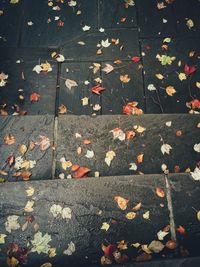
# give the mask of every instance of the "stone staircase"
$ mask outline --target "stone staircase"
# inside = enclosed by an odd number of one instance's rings
[[[157,2],[152,0],[129,1],[101,0],[69,1],[3,1],[0,5],[0,72],[4,73],[0,78],[0,179],[0,266],[21,267],[60,267],[77,266],[98,267],[102,265],[131,267],[136,266],[167,266],[195,267],[200,265],[200,229],[199,170],[200,166],[199,147],[200,116],[199,111],[200,20],[197,11],[200,5],[199,1],[194,0],[190,2],[181,0]],[[85,25],[92,28],[83,31]]]

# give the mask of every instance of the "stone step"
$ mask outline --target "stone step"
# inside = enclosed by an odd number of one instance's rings
[[[200,240],[198,222],[195,211],[191,208],[199,209],[199,188],[190,175],[184,174],[174,174],[168,178],[163,175],[152,175],[103,177],[99,179],[64,180],[30,181],[22,183],[9,183],[1,184],[0,203],[1,216],[0,221],[0,234],[5,236],[5,244],[1,235],[1,242],[0,260],[4,263],[6,258],[6,251],[10,250],[9,255],[17,258],[21,263],[28,260],[28,266],[34,267],[50,261],[54,267],[61,266],[63,260],[67,266],[90,266],[90,264],[100,264],[101,258],[104,254],[102,250],[102,243],[106,246],[111,244],[118,245],[120,252],[128,256],[130,264],[140,259],[143,253],[143,260],[171,259],[175,257],[198,256],[198,251]],[[167,228],[171,223],[171,231],[160,242],[166,245],[162,251],[146,255],[140,245],[148,245],[154,240],[159,241],[157,233]],[[177,249],[169,249],[169,241],[175,238],[173,231],[177,234],[178,240]],[[178,235],[180,231],[175,230],[180,225],[185,228],[186,234]],[[25,250],[14,252],[13,246],[8,244],[16,244]],[[181,259],[181,266],[186,266],[187,260]],[[47,255],[54,255],[52,248],[56,248],[56,255],[52,258]],[[51,239],[45,243],[45,234],[49,235]],[[140,203],[141,207],[137,211],[135,206]],[[183,205],[187,196],[187,207]],[[27,248],[30,252],[27,259],[26,255]],[[43,242],[44,246],[39,246],[38,242]],[[172,197],[172,206],[170,202],[170,193]],[[158,266],[153,264],[143,266]],[[173,228],[173,217],[174,219],[175,228]],[[190,194],[195,192],[194,197]],[[42,233],[41,237],[38,232]]]
[[[62,178],[80,178],[86,175],[90,177],[119,175],[146,174],[163,173],[163,168],[167,168],[170,173],[178,172],[193,171],[199,160],[198,150],[199,136],[199,128],[200,116],[187,114],[183,115],[174,115],[161,115],[121,116],[113,115],[92,117],[88,116],[72,116],[64,115],[55,120],[53,116],[46,115],[42,116],[8,116],[0,118],[0,127],[1,131],[0,136],[0,168],[1,172],[0,177],[8,181],[16,181],[21,180],[24,175],[25,180],[29,179],[24,171],[29,171],[31,181],[37,179]],[[169,154],[161,152],[161,147],[167,149],[171,147]],[[113,131],[118,138],[114,140]],[[195,144],[197,144],[197,148],[193,149]],[[23,151],[24,147],[28,151]]]

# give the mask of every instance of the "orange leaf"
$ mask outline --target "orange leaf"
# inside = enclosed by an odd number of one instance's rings
[[[73,171],[73,172],[78,170],[80,167],[79,165],[74,165],[71,167],[71,171]]]
[[[177,242],[174,240],[171,240],[167,241],[168,242],[164,245],[169,249],[173,249],[172,250],[176,248],[177,246]]]
[[[157,186],[156,191],[157,196],[161,197],[161,198],[165,197],[165,193],[163,189],[159,187],[158,188]]]
[[[30,96],[30,101],[33,102],[37,102],[39,100],[40,96],[40,95],[36,93],[32,93]]]
[[[129,74],[124,74],[126,75],[120,75],[120,81],[124,82],[122,83],[127,83],[131,80],[129,76],[127,75]]]
[[[135,212],[138,211],[141,209],[142,203],[141,202],[137,204],[131,209]]]
[[[138,163],[142,163],[143,162],[144,154],[139,154],[137,157],[137,161]]]
[[[24,171],[20,173],[22,174],[21,175],[24,181],[30,180],[29,179],[32,174],[30,171]]]
[[[134,102],[129,102],[127,105],[123,106],[123,113],[128,115],[132,115],[136,114],[134,115],[139,115],[143,114],[143,111],[141,109],[137,108],[138,102],[132,101]]]
[[[79,167],[75,173],[74,176],[74,178],[80,178],[84,177],[87,173],[91,171],[89,168],[85,167]]]
[[[125,133],[126,135],[126,139],[130,139],[134,137],[136,136],[134,135],[136,135],[134,131],[128,130],[130,131],[126,131]]]
[[[85,139],[84,141],[83,139],[83,144],[87,145],[91,143],[91,141],[87,139]]]
[[[114,199],[117,203],[119,208],[122,210],[126,210],[128,202],[129,202],[129,200],[121,197],[119,196],[115,196]]]
[[[16,141],[15,137],[13,135],[9,134],[5,136],[4,139],[4,143],[7,145],[11,145],[15,143]]]

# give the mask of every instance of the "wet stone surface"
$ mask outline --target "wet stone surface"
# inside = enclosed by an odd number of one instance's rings
[[[194,180],[191,175],[183,174],[170,174],[169,178],[171,189],[173,208],[174,218],[175,219],[176,229],[181,226],[185,229],[184,233],[177,230],[177,237],[178,241],[183,248],[187,250],[190,256],[199,256],[200,237],[199,224],[200,223],[197,217],[197,213],[199,210],[199,195],[200,191],[199,182]]]
[[[34,115],[49,114],[54,114],[55,110],[56,87],[57,71],[57,63],[51,57],[52,50],[48,49],[30,49],[24,49],[2,48],[0,58],[0,73],[3,73],[7,75],[6,84],[0,88],[0,105],[1,115],[10,115],[16,112],[22,114]],[[44,71],[44,72],[37,73],[33,70],[36,65],[45,64],[48,62],[52,70],[48,72]],[[32,94],[39,94],[38,99],[36,98],[31,99]]]
[[[85,33],[82,29],[85,25],[89,26],[94,30],[97,26],[97,1],[95,0],[76,1],[77,5],[73,7],[74,6],[69,6],[68,2],[60,1],[51,1],[52,5],[48,5],[48,1],[40,0],[33,1],[27,1],[25,5],[26,11],[23,22],[21,46],[26,47],[57,47],[61,45],[79,37],[80,36],[85,35]],[[28,22],[32,22],[32,25],[28,24]]]
[[[52,148],[51,148],[53,141],[53,116],[22,116],[20,117],[16,116],[14,117],[8,116],[0,118],[0,154],[1,162],[0,160],[1,179],[7,181],[32,180],[37,180],[50,179],[51,177],[52,159],[53,161]],[[46,137],[47,139],[43,138]]]
[[[96,263],[100,264],[100,259],[103,254],[101,247],[102,243],[109,244],[116,244],[123,239],[127,244],[127,249],[120,251],[124,254],[128,255],[131,260],[141,253],[138,248],[131,246],[132,243],[148,244],[153,240],[157,240],[157,232],[164,228],[169,222],[166,199],[158,197],[155,192],[155,188],[159,187],[166,191],[165,186],[164,175],[156,175],[152,176],[147,176],[115,177],[97,179],[94,184],[91,179],[60,181],[47,181],[20,183],[16,183],[11,187],[7,184],[2,184],[0,198],[1,208],[1,233],[7,234],[6,243],[1,246],[2,251],[0,255],[3,263],[6,257],[3,253],[6,249],[9,243],[15,243],[22,247],[26,248],[29,240],[28,250],[36,232],[34,228],[36,227],[43,235],[47,233],[51,236],[51,240],[48,245],[52,248],[56,248],[56,256],[50,259],[47,254],[43,253],[39,254],[31,252],[28,256],[28,262],[34,267],[46,262],[51,262],[54,266],[58,266],[64,261],[66,265],[75,266],[87,266],[92,263]],[[5,224],[7,217],[13,215],[17,215],[20,228],[16,230],[11,230],[11,233],[5,230]],[[64,219],[59,213],[55,218],[50,210],[54,204],[59,205],[63,208],[70,208],[72,214]],[[142,202],[142,206],[140,210],[136,212],[136,217],[132,220],[126,219],[126,215],[138,202]],[[114,199],[117,195],[129,200],[126,210],[121,210]],[[75,247],[71,256],[62,253],[67,250],[69,242],[73,242]],[[27,201],[34,201],[33,211],[29,212],[24,211]],[[171,254],[166,248],[160,253],[153,253],[152,256],[156,258]],[[28,216],[33,216],[32,220],[28,225],[22,232],[22,227],[26,222]],[[103,222],[109,223],[110,227],[107,231],[101,229]],[[34,194],[28,197],[26,189],[34,188]],[[149,211],[149,219],[144,219],[142,215]],[[169,233],[165,238],[164,243],[171,238]],[[163,203],[164,207],[160,208],[160,203]]]
[[[100,176],[133,174],[144,173],[162,173],[161,165],[165,164],[170,172],[184,172],[189,166],[192,170],[196,165],[199,158],[198,153],[194,149],[194,145],[199,143],[199,128],[197,128],[199,121],[199,116],[191,115],[146,115],[142,116],[107,116],[91,118],[83,116],[63,116],[59,118],[58,129],[57,160],[57,170],[56,177],[66,177],[70,176],[75,177],[77,168],[72,165],[77,165],[81,167],[86,167],[90,169],[89,176],[95,176],[95,172],[99,172]],[[110,166],[105,161],[107,152],[109,152],[107,158],[111,159]],[[116,136],[115,141],[113,136],[112,129]],[[163,146],[163,154],[161,151],[161,146]],[[122,138],[121,142],[118,138]]]
[[[195,38],[190,38],[186,39],[180,38],[171,39],[169,43],[167,43],[164,38],[160,40],[146,39],[142,41],[142,45],[144,68],[144,78],[147,108],[147,113],[157,113],[161,112],[168,113],[187,113],[193,110],[197,111],[199,109],[195,107],[191,108],[192,100],[199,99],[200,95],[198,86],[199,76],[199,39]],[[168,63],[159,61],[159,57],[165,56],[173,60]],[[194,68],[194,72],[188,73],[185,70],[185,66],[189,66],[190,68]],[[166,91],[168,87],[169,92]]]

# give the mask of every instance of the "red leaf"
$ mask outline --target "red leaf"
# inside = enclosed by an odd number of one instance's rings
[[[134,62],[139,62],[140,61],[140,57],[136,56],[135,56],[130,59]]]
[[[40,95],[36,93],[32,93],[30,96],[30,101],[33,102],[37,102],[39,100],[40,96]]]
[[[11,155],[6,159],[6,163],[10,166],[12,166],[15,162],[15,157],[12,155]]]
[[[178,232],[183,235],[184,233],[185,235],[186,231],[184,227],[180,225],[179,226],[177,229],[177,233]]]
[[[105,246],[103,244],[102,249],[103,251],[105,256],[108,257],[112,257],[113,252],[115,252],[117,248],[118,247],[114,244],[109,244],[111,245]]]
[[[185,63],[184,71],[186,75],[189,75],[195,72],[197,69],[195,66],[189,66],[186,64]]]
[[[79,168],[78,169],[76,172],[75,171],[74,178],[80,178],[84,177],[87,173],[91,171],[89,168],[85,167],[81,167]]]
[[[136,114],[134,115],[139,115],[143,114],[143,111],[141,109],[137,108],[138,103],[136,102],[130,102],[125,106],[123,106],[123,113],[128,115],[132,115]]]
[[[134,135],[136,135],[134,131],[130,130],[129,130],[125,132],[126,136],[126,139],[130,139],[134,137],[136,136]]]
[[[200,101],[197,99],[192,100],[189,104],[191,105],[192,109],[198,108],[199,110],[200,108]]]
[[[99,85],[96,86],[90,89],[92,92],[98,95],[100,95],[101,90],[102,91],[106,89],[104,88]]]

